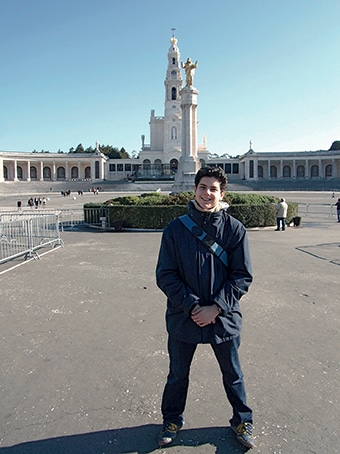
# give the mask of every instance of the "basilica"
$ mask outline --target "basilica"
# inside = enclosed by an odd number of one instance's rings
[[[167,65],[164,83],[165,91],[164,115],[158,116],[152,109],[149,121],[149,143],[146,143],[145,135],[141,135],[141,147],[137,158],[125,159],[110,159],[101,152],[98,142],[93,153],[65,153],[12,152],[0,151],[0,184],[16,181],[45,181],[49,182],[62,181],[86,181],[96,184],[104,181],[113,182],[128,180],[170,181],[175,179],[182,154],[182,133],[183,129],[181,95],[184,83],[182,76],[183,65],[181,61],[177,38],[172,35],[167,55]],[[221,156],[210,153],[206,146],[206,140],[203,136],[201,144],[195,143],[197,156],[201,165],[218,165],[226,171],[229,182],[255,183],[273,181],[290,182],[293,188],[297,181],[319,182],[340,181],[340,150],[327,151],[263,152],[254,151],[251,142],[248,150],[244,154],[234,158],[225,153]]]

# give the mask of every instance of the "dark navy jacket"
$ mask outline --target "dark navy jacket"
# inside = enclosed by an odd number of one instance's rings
[[[197,211],[192,201],[189,205],[189,215],[206,233],[214,238],[227,251],[229,259],[228,268],[197,239],[182,223],[178,218],[171,222],[164,230],[161,243],[156,271],[157,284],[167,297],[166,325],[168,333],[176,339],[190,343],[220,343],[240,334],[242,325],[242,317],[239,304],[240,298],[247,292],[252,280],[252,272],[246,230],[243,224],[228,214],[225,209],[212,213]],[[202,328],[197,325],[191,320],[190,313],[196,304],[205,305],[210,305],[216,303],[222,310],[215,323]]]

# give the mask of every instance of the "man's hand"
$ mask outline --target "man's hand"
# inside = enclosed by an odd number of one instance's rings
[[[215,323],[215,319],[219,314],[220,312],[216,304],[214,304],[210,306],[204,306],[196,305],[191,314],[192,319],[198,326],[203,327]]]

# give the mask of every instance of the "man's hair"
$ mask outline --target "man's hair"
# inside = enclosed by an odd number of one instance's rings
[[[194,182],[196,187],[197,187],[203,177],[213,177],[217,179],[219,181],[220,185],[220,189],[225,192],[227,185],[227,177],[224,171],[221,167],[205,166],[200,169],[197,173],[195,177],[195,181]]]

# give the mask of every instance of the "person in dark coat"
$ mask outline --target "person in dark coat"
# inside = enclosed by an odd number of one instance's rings
[[[337,219],[339,223],[340,221],[340,198],[338,198],[338,200],[335,204],[337,211]]]
[[[244,381],[238,354],[242,324],[242,317],[239,302],[242,296],[247,292],[252,280],[252,272],[246,230],[243,224],[228,214],[226,204],[222,202],[226,187],[227,181],[224,171],[220,168],[207,166],[196,172],[194,189],[195,199],[189,202],[187,215],[228,253],[228,267],[181,222],[180,218],[175,219],[164,229],[156,269],[156,278],[157,284],[167,297],[166,324],[168,333],[169,371],[162,399],[163,426],[158,440],[159,446],[165,446],[172,442],[185,422],[183,416],[188,391],[190,367],[198,343],[206,343],[211,345],[221,370],[225,392],[233,410],[233,415],[229,422],[239,441],[249,448],[255,447],[252,431],[253,417],[251,408],[247,405]]]

